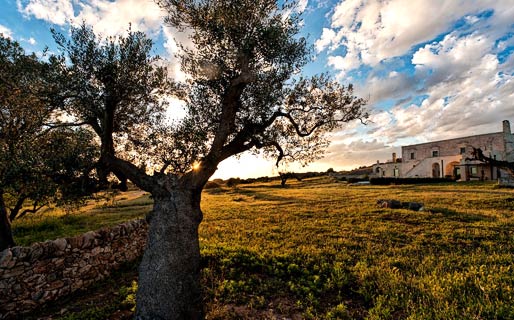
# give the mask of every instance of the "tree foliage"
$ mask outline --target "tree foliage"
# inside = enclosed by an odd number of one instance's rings
[[[108,162],[108,157],[117,153],[129,160],[134,160],[140,167],[144,167],[146,158],[134,153],[129,152],[134,146],[141,146],[162,130],[161,122],[167,102],[163,97],[166,93],[169,85],[165,68],[155,66],[158,58],[149,56],[153,42],[142,33],[129,30],[127,37],[99,39],[89,27],[83,25],[78,28],[71,28],[71,40],[52,30],[57,44],[63,52],[63,56],[53,57],[53,61],[59,61],[58,74],[58,83],[62,84],[57,99],[61,109],[76,120],[75,125],[88,125],[101,140],[101,158],[97,170],[105,187],[109,173],[113,172],[123,184],[122,188],[126,187],[126,175]],[[132,147],[128,146],[132,142]]]
[[[183,46],[179,57],[183,70],[189,77],[187,83],[171,83],[166,77],[166,69],[156,65],[157,58],[150,56],[151,41],[141,33],[129,31],[128,36],[101,40],[86,26],[73,29],[70,40],[55,32],[55,39],[68,60],[61,56],[61,74],[68,79],[62,91],[62,107],[83,123],[90,125],[102,141],[102,163],[123,180],[129,176],[142,188],[151,189],[151,182],[146,179],[149,165],[158,173],[187,174],[197,187],[202,187],[221,161],[234,155],[250,150],[281,160],[300,161],[306,163],[319,158],[328,145],[325,134],[342,124],[357,119],[365,119],[364,100],[354,97],[352,86],[343,86],[333,81],[325,74],[307,79],[297,75],[310,58],[310,52],[305,39],[297,36],[299,29],[299,17],[293,13],[288,15],[273,1],[240,1],[163,1],[158,3],[170,13],[165,21],[179,30],[187,29],[191,36],[192,48]],[[172,95],[183,98],[187,113],[185,117],[170,124],[163,124],[166,101],[163,97]],[[194,163],[201,163],[201,170],[191,171]]]
[[[180,56],[183,71],[192,77],[187,88],[187,103],[188,117],[202,133],[201,137],[208,137],[209,152],[204,158],[216,163],[237,153],[259,149],[266,155],[278,158],[277,163],[282,160],[298,160],[306,163],[320,157],[329,143],[323,135],[341,124],[357,119],[364,119],[367,115],[362,108],[364,101],[353,96],[352,86],[345,87],[333,81],[325,74],[308,79],[296,76],[309,60],[310,52],[305,39],[297,36],[299,29],[299,16],[293,13],[287,16],[285,12],[293,6],[287,3],[285,8],[279,8],[275,1],[240,1],[159,1],[160,5],[167,9],[168,14],[166,22],[179,30],[188,30],[191,34],[192,48],[183,47]]]
[[[76,130],[66,127],[55,127],[58,116],[52,102],[52,92],[55,88],[51,75],[52,66],[50,62],[42,62],[33,54],[27,55],[18,43],[6,38],[0,37],[0,188],[0,214],[2,222],[2,238],[1,249],[14,244],[10,229],[10,221],[29,213],[33,213],[50,203],[63,204],[75,201],[87,193],[88,183],[92,168],[91,163],[97,156],[92,134],[85,130]]]

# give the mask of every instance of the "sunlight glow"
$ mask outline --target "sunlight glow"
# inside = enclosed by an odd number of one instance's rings
[[[195,171],[199,169],[200,167],[200,162],[194,162],[192,166],[192,170]]]

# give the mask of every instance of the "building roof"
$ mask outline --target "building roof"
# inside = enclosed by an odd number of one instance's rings
[[[402,149],[405,148],[418,146],[436,143],[441,142],[448,142],[456,140],[468,139],[482,137],[487,136],[502,135],[505,133],[503,132],[494,132],[496,133],[491,133],[481,134],[477,135],[467,136],[456,138],[447,139],[432,141],[416,144],[402,146]]]

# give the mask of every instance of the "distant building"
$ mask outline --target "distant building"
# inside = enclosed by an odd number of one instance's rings
[[[401,177],[402,162],[402,158],[397,158],[396,153],[392,153],[392,159],[387,161],[383,163],[377,161],[377,163],[372,166],[373,177]]]
[[[514,161],[514,136],[511,132],[509,121],[503,120],[503,131],[499,132],[465,137],[404,146],[402,146],[402,158],[397,160],[395,152],[391,161],[383,163],[376,162],[373,166],[373,177],[452,177],[461,180],[495,180],[507,175],[507,173],[495,167],[476,160],[470,160],[473,148],[481,148],[486,156],[499,160]]]

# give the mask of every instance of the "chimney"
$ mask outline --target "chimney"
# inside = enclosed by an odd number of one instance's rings
[[[396,153],[392,153],[392,162],[395,163],[396,163],[397,157],[396,158]]]
[[[507,120],[503,120],[503,133],[506,134],[511,134],[510,122]]]

